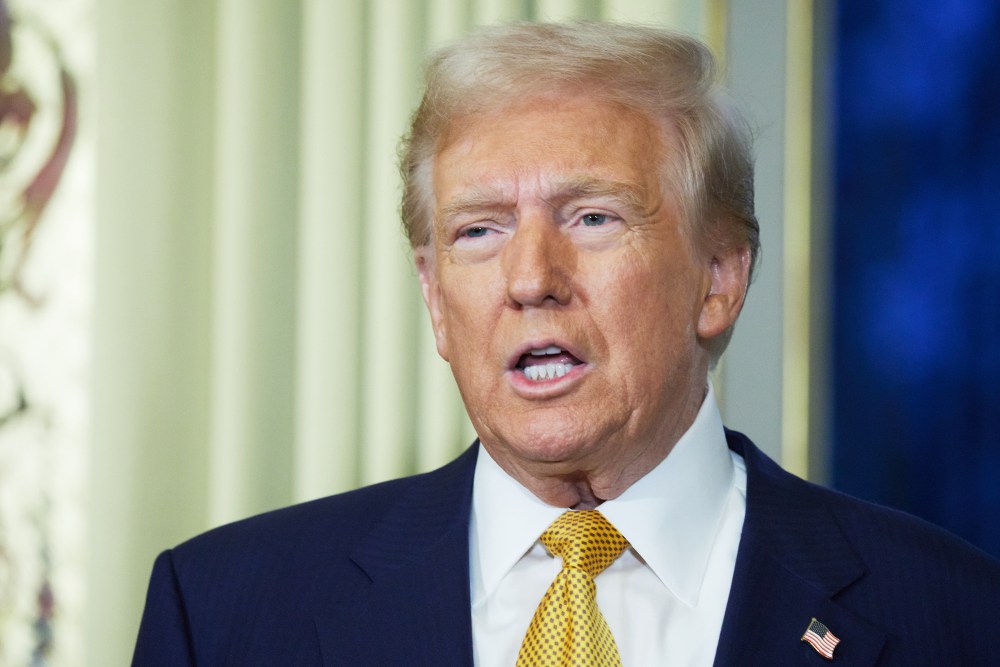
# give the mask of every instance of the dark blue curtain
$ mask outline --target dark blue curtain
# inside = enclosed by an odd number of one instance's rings
[[[846,492],[910,511],[948,529],[1000,556],[1000,3],[995,0],[847,0],[837,3],[835,65],[835,160],[833,364],[833,484]]]

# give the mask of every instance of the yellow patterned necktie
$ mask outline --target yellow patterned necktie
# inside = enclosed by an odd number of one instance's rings
[[[517,659],[516,667],[620,667],[621,663],[615,640],[597,605],[594,578],[620,556],[629,543],[597,510],[565,511],[539,538],[550,552],[563,558],[563,567],[543,597],[530,624]]]

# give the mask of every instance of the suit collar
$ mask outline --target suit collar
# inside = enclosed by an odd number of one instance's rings
[[[373,581],[402,569],[420,564],[442,547],[441,541],[449,542],[455,529],[465,532],[462,545],[467,552],[468,526],[471,509],[472,482],[478,448],[478,441],[456,460],[433,472],[417,476],[405,496],[401,496],[383,518],[351,554],[351,558]]]
[[[807,583],[829,596],[834,596],[864,574],[864,566],[826,506],[821,502],[811,486],[782,469],[741,434],[727,430],[727,439],[731,448],[743,457],[747,467],[747,513],[743,532],[744,538],[752,540]]]
[[[473,473],[478,449],[476,444],[445,468],[414,478],[390,509],[350,554],[351,559],[371,583],[352,593],[327,616],[316,619],[325,664],[472,664],[469,578],[468,533]],[[365,628],[353,633],[349,628]]]
[[[879,629],[834,602],[837,595],[865,575],[865,567],[814,488],[782,470],[740,433],[726,432],[730,448],[745,458],[747,470],[747,511],[715,664],[822,664],[827,662],[807,644],[799,640],[813,616],[819,619],[842,640],[834,655],[846,664],[874,665],[886,639]]]

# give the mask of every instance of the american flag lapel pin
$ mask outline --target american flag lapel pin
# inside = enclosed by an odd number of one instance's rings
[[[800,640],[808,643],[821,655],[827,659],[832,660],[834,651],[840,640],[822,623],[815,618],[812,618],[810,623]]]

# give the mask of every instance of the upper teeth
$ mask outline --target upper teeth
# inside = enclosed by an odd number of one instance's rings
[[[528,379],[534,381],[547,380],[562,377],[571,371],[573,367],[571,364],[553,363],[539,365],[526,367],[523,372]]]
[[[560,353],[563,349],[553,345],[548,346],[548,347],[540,349],[534,349],[530,350],[530,355],[535,356],[541,356]]]

